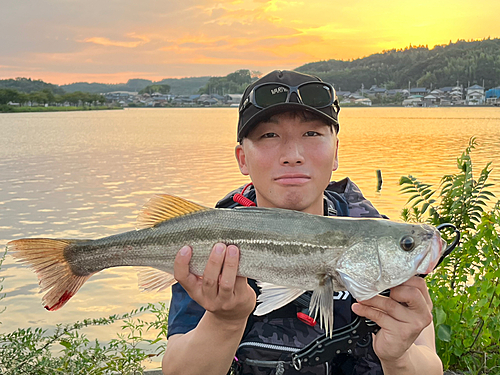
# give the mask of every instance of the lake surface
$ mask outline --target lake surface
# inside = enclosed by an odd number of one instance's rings
[[[237,109],[231,108],[206,109],[132,109],[117,111],[0,114],[0,135],[3,141],[0,150],[0,248],[10,240],[25,237],[96,238],[134,229],[136,214],[153,194],[166,192],[211,206],[228,192],[249,180],[239,173],[233,153],[236,136]],[[471,136],[476,136],[479,146],[473,154],[477,173],[487,162],[492,161],[494,170],[491,179],[496,185],[493,190],[500,197],[500,108],[346,108],[341,111],[339,169],[331,178],[338,181],[348,175],[380,211],[397,221],[407,198],[399,193],[398,181],[401,176],[410,174],[437,186],[442,175],[456,172],[456,159],[466,147]],[[104,271],[92,277],[60,311],[48,312],[42,307],[36,275],[17,263],[8,254],[1,269],[6,296],[0,303],[8,309],[0,317],[2,332],[29,326],[51,327],[56,324],[126,312],[150,302],[170,300],[169,291],[158,293],[139,293],[135,271],[131,268],[118,268]],[[86,330],[89,336],[107,339],[115,336],[116,327],[100,327]],[[383,184],[381,191],[377,192],[376,169],[382,170]]]

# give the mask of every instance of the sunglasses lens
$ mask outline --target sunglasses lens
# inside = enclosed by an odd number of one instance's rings
[[[304,104],[309,106],[319,108],[327,106],[332,103],[332,97],[333,93],[330,87],[321,83],[307,83],[309,84],[302,85],[299,89],[302,101]]]
[[[268,84],[260,87],[255,90],[255,95],[254,100],[257,105],[263,108],[276,104],[286,102],[287,97],[289,89],[285,86],[277,84]]]

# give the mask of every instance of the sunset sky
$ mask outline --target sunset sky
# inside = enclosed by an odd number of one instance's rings
[[[0,0],[0,78],[30,77],[52,83],[63,84],[81,81],[111,83],[125,82],[131,78],[144,78],[155,80],[172,77],[215,75],[225,75],[238,69],[249,69],[264,73],[274,69],[293,69],[305,63],[321,60],[358,58],[387,49],[423,44],[431,47],[460,39],[476,39],[500,37],[500,1],[494,0],[415,0],[411,1],[373,0],[336,1],[332,0],[218,0],[85,0]]]

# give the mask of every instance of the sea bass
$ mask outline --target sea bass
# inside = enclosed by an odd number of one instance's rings
[[[292,301],[309,289],[313,291],[309,309],[315,317],[319,315],[321,326],[331,334],[333,327],[333,291],[347,290],[358,300],[368,299],[385,290],[401,284],[416,274],[427,274],[435,267],[445,246],[437,229],[427,225],[400,223],[382,219],[366,219],[318,216],[290,210],[252,207],[229,209],[213,209],[170,195],[156,195],[146,205],[137,218],[137,230],[94,240],[50,239],[21,239],[8,242],[7,247],[18,260],[29,265],[37,273],[42,291],[47,293],[42,297],[45,308],[51,311],[61,308],[93,274],[110,267],[125,266],[140,266],[153,267],[139,275],[139,283],[145,290],[161,290],[173,284],[174,259],[179,249],[186,244],[193,249],[190,267],[192,273],[202,276],[212,247],[217,242],[237,245],[240,251],[239,275],[258,280],[261,289],[255,314],[262,315],[279,308]]]

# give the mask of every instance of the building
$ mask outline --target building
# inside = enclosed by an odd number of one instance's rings
[[[489,90],[486,91],[485,95],[486,103],[488,104],[499,105],[500,103],[500,85],[499,87],[493,88]]]
[[[472,86],[467,88],[466,93],[466,104],[471,105],[481,105],[485,103],[485,92],[484,88],[478,85],[474,85]]]

